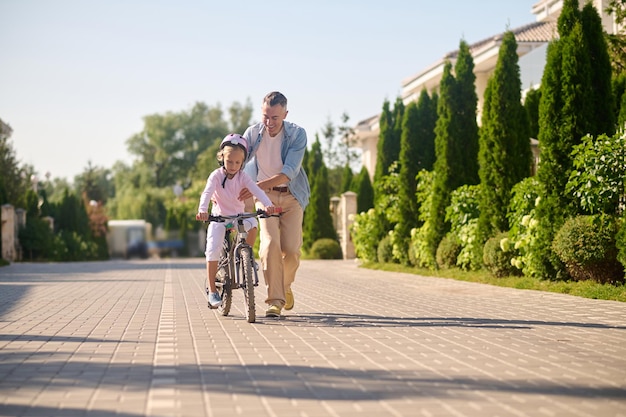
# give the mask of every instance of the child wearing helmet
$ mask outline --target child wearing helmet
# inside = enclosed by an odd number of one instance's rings
[[[239,194],[243,188],[248,188],[263,205],[270,215],[275,211],[275,207],[264,191],[259,188],[249,175],[242,171],[248,154],[248,147],[247,140],[238,134],[231,133],[222,140],[217,155],[221,167],[213,171],[208,177],[205,188],[201,194],[196,220],[207,221],[209,217],[208,209],[211,202],[211,215],[235,215],[245,211],[245,202],[239,199]],[[217,308],[221,303],[221,298],[216,288],[215,280],[220,252],[226,229],[225,223],[210,222],[207,229],[206,247],[205,254],[207,265],[207,274],[209,285],[208,304],[210,308]],[[257,218],[249,218],[244,221],[246,231],[257,227]]]

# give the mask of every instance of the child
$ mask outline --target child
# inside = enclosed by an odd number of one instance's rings
[[[268,214],[274,213],[275,207],[264,191],[259,188],[249,175],[242,171],[245,162],[248,155],[248,147],[247,140],[240,135],[231,133],[222,140],[217,155],[218,160],[222,166],[211,173],[207,180],[205,188],[201,195],[196,220],[207,221],[209,217],[208,208],[210,200],[212,202],[211,215],[236,215],[245,211],[245,202],[238,199],[240,192],[243,188],[248,188],[263,205]],[[209,284],[209,290],[208,303],[210,308],[216,308],[220,306],[222,301],[215,284],[215,280],[220,253],[225,234],[225,223],[211,222],[207,229],[206,248],[205,253],[207,264],[207,273]],[[247,231],[258,227],[256,218],[244,219],[244,224]]]

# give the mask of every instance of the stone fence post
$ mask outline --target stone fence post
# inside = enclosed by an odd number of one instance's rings
[[[2,258],[10,262],[13,262],[21,260],[21,249],[19,243],[18,233],[20,224],[25,224],[25,211],[22,209],[15,209],[11,204],[6,204],[1,206],[1,220]]]
[[[341,198],[333,197],[331,200],[331,210],[335,226],[338,236],[344,259],[355,259],[355,249],[350,234],[350,228],[353,222],[354,215],[356,214],[357,204],[356,200],[357,194],[349,191],[342,194]]]

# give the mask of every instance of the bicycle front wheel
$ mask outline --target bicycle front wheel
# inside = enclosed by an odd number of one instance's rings
[[[224,316],[228,315],[230,311],[232,302],[232,279],[230,269],[228,254],[223,251],[218,264],[218,270],[216,276],[216,286],[222,299],[222,304],[218,307],[218,311]]]
[[[241,250],[240,264],[239,265],[242,288],[244,292],[245,307],[246,317],[248,322],[251,323],[255,322],[256,317],[254,288],[255,280],[253,268],[252,248],[246,247]]]

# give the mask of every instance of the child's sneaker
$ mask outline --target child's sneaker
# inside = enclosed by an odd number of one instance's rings
[[[216,293],[211,292],[209,293],[208,302],[208,306],[213,309],[218,308],[222,303],[221,297],[220,297],[219,293],[215,292]]]

